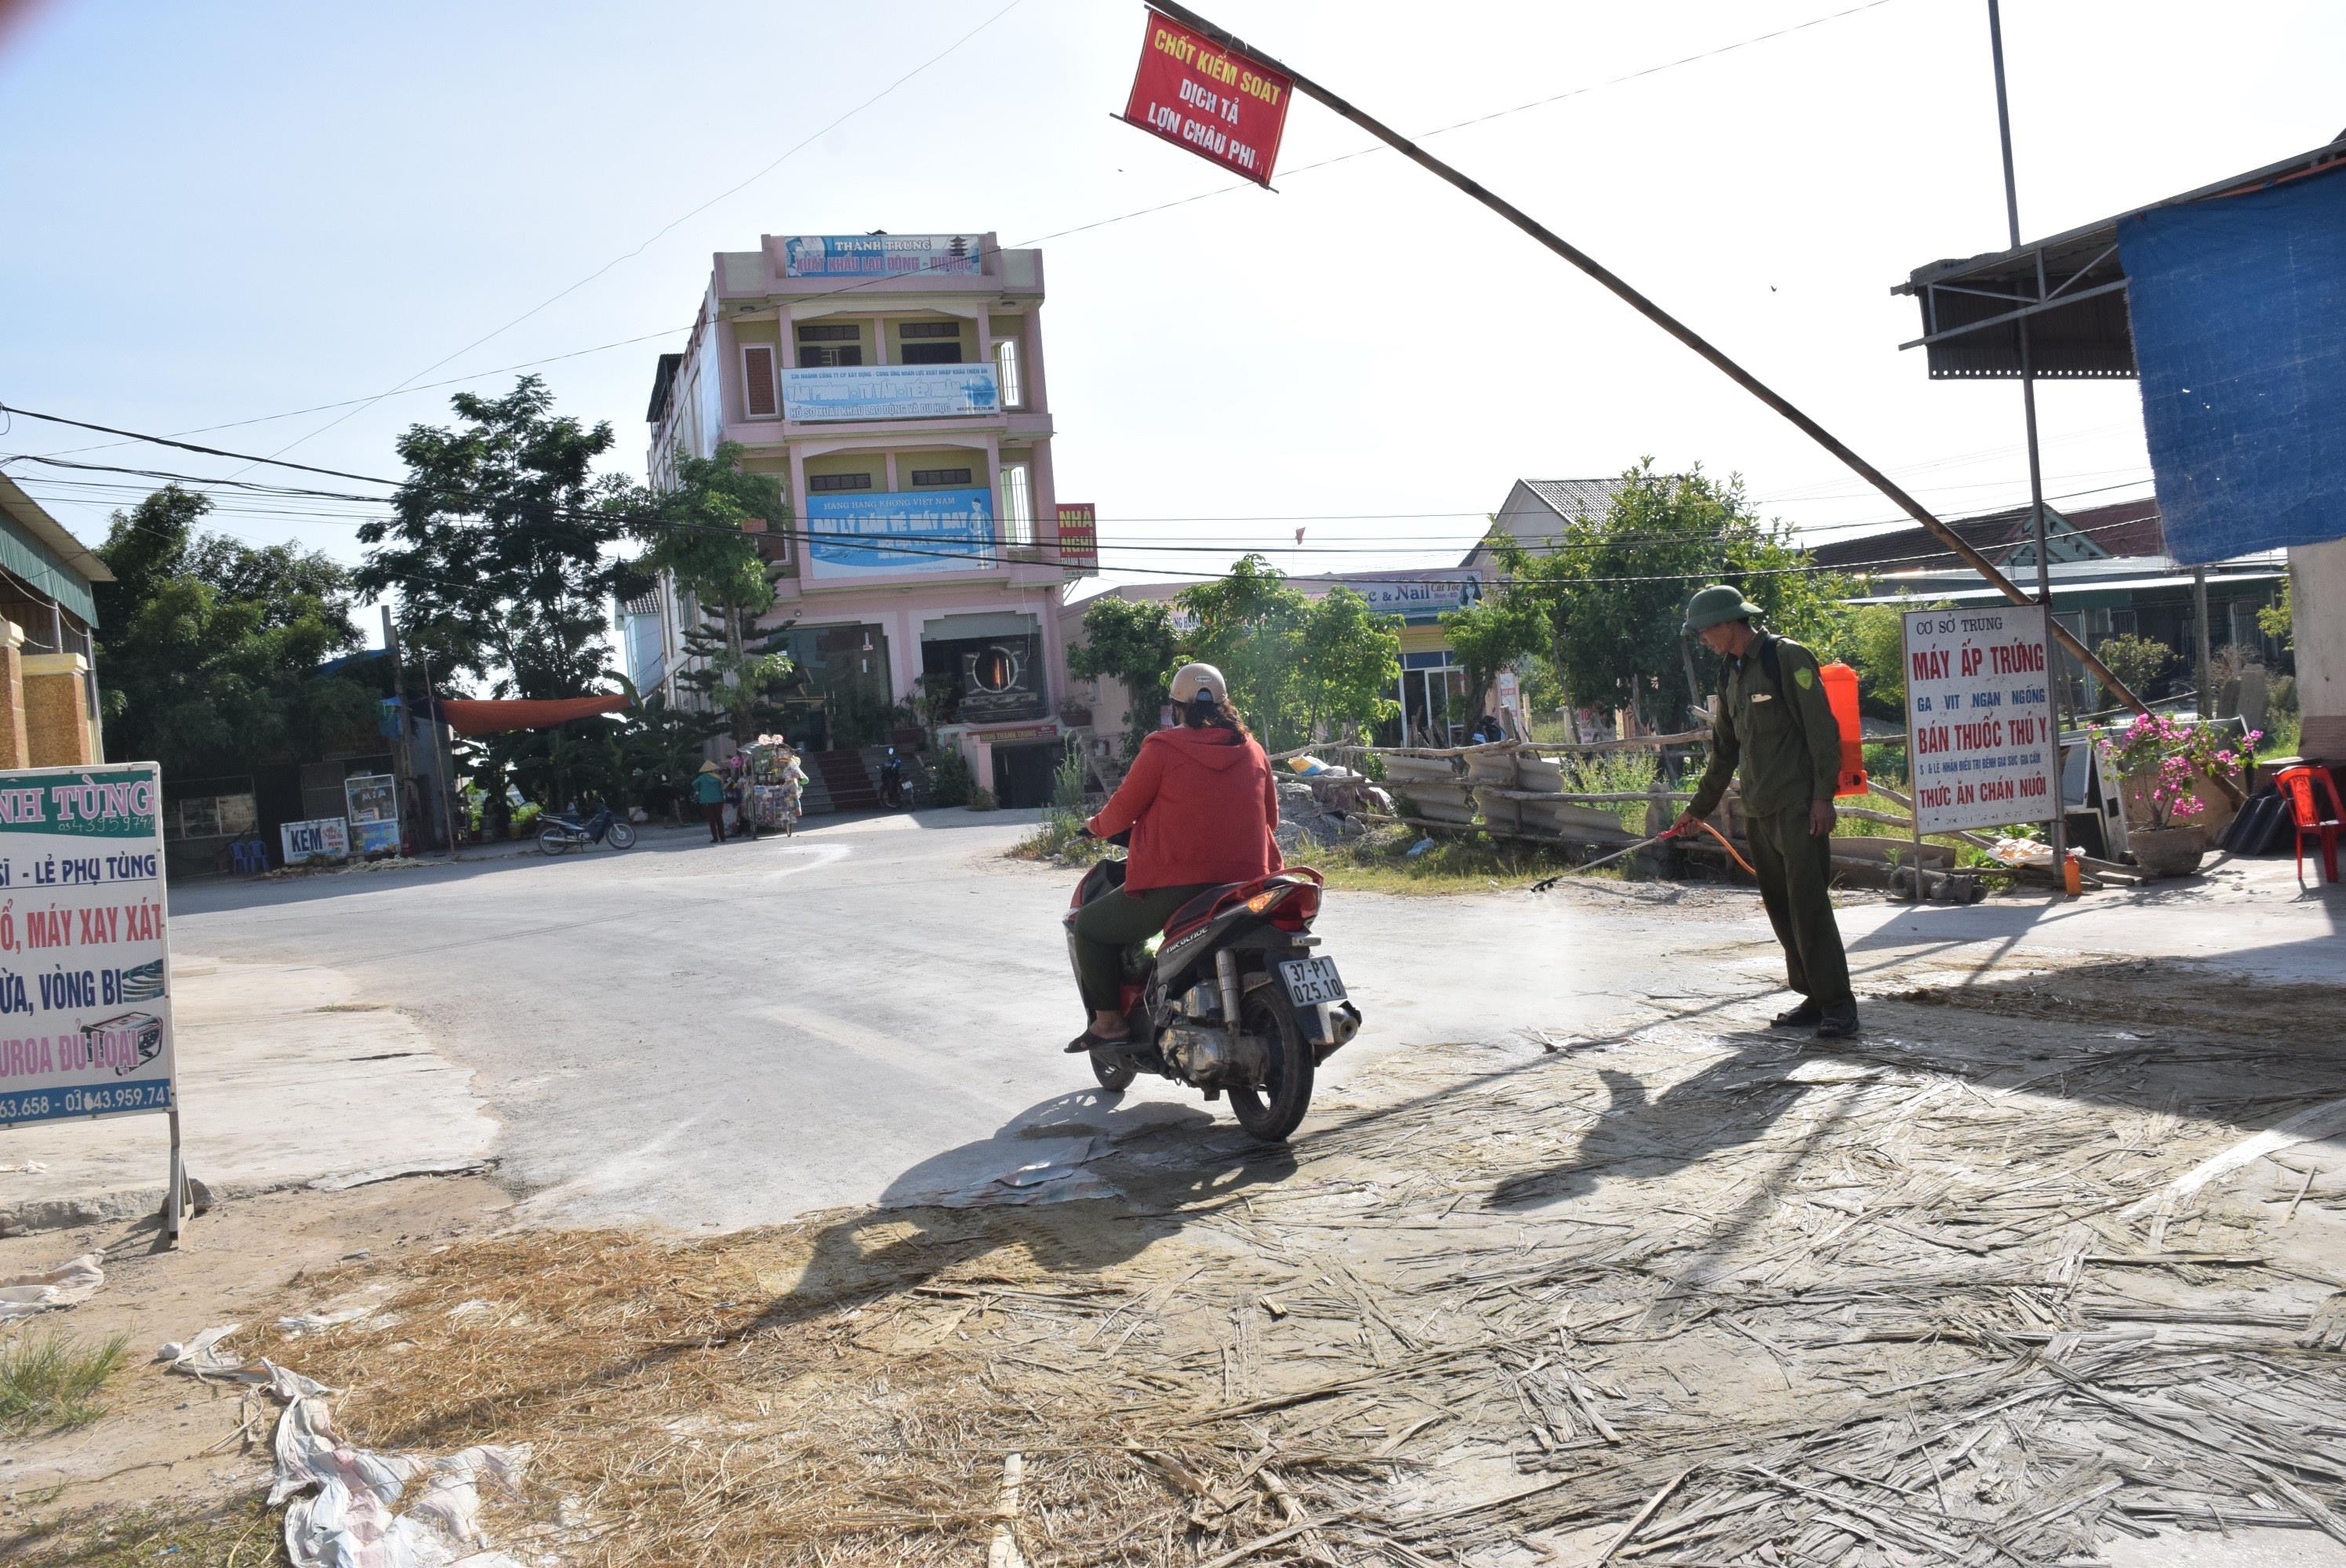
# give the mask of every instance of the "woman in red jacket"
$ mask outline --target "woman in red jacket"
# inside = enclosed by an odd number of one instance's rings
[[[1101,839],[1131,830],[1125,885],[1083,907],[1073,926],[1080,990],[1092,1016],[1086,1030],[1066,1048],[1070,1054],[1123,1042],[1129,1035],[1120,1002],[1124,952],[1153,936],[1179,906],[1210,887],[1258,879],[1281,869],[1281,858],[1273,835],[1280,810],[1270,763],[1229,701],[1225,679],[1215,667],[1193,662],[1176,672],[1170,692],[1180,723],[1148,736],[1120,788],[1088,826]]]

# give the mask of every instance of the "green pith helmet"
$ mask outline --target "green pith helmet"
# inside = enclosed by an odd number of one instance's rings
[[[1757,618],[1765,614],[1761,607],[1749,602],[1739,589],[1726,585],[1714,585],[1699,589],[1688,602],[1682,633],[1691,635],[1734,620]]]

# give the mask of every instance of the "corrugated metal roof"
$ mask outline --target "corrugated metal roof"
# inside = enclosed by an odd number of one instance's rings
[[[2190,574],[2127,578],[2112,581],[2088,580],[2054,583],[2055,605],[2076,595],[2192,585],[2196,578]],[[1919,589],[1912,593],[1854,598],[1843,602],[1853,605],[1931,603],[1935,601],[2000,600],[2007,597],[2000,589],[1984,588],[1953,590]],[[2211,589],[2228,584],[2271,581],[2286,575],[2286,569],[2279,566],[2228,573],[2208,579]]]
[[[2346,135],[2321,148],[2012,249],[1937,261],[1917,269],[1891,292],[1915,295],[1921,307],[1924,336],[1907,344],[1924,343],[1933,379],[2012,378],[2020,375],[2020,313],[2026,312],[2032,374],[2039,378],[2132,378],[2136,373],[2123,269],[2116,249],[2118,224],[2139,212],[2250,190],[2324,169],[2334,170],[2346,157]]]
[[[89,626],[97,625],[92,583],[116,581],[106,563],[5,474],[0,476],[0,565],[39,592],[45,593]]]
[[[1606,514],[1615,494],[1622,488],[1624,482],[1617,477],[1590,479],[1523,480],[1525,486],[1565,519],[1573,520],[1585,516],[1599,519]]]
[[[2048,505],[2048,515],[2107,555],[2122,557],[2157,556],[2164,551],[2163,531],[2156,498],[2143,498],[2067,513]],[[1817,564],[1842,570],[1860,570],[1877,564],[1895,563],[1906,569],[1927,569],[1934,561],[1956,562],[1959,558],[1929,531],[1914,526],[1807,546],[1810,556]],[[1951,521],[1949,526],[1967,543],[1997,564],[2034,539],[2027,506]]]

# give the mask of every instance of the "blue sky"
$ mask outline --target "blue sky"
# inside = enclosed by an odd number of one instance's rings
[[[46,0],[0,34],[0,116],[6,242],[0,245],[0,401],[133,429],[180,433],[541,360],[563,411],[614,424],[613,467],[639,474],[653,357],[682,341],[717,249],[753,248],[760,233],[995,229],[1007,244],[1048,238],[1046,328],[1061,498],[1096,502],[1113,561],[1195,566],[1150,545],[1289,545],[1302,515],[1309,545],[1355,553],[1282,557],[1293,570],[1454,560],[1515,478],[1608,474],[1640,457],[1741,473],[1769,511],[1807,527],[1890,519],[1886,504],[1721,377],[1497,219],[1386,152],[1307,170],[1365,138],[1315,104],[1291,113],[1276,194],[1244,188],[1192,157],[1115,122],[1141,40],[1142,7],[1115,0],[893,0],[873,5],[173,5]],[[1983,0],[1812,1],[1404,5],[1376,0],[1218,0],[1217,18],[1408,131],[1565,94],[1428,144],[1559,229],[1727,348],[1949,515],[2025,499],[2017,388],[1930,383],[1914,351],[1915,306],[1886,290],[1923,261],[2002,248],[2005,234]],[[2012,0],[2005,17],[2024,230],[2050,233],[2322,143],[2346,124],[2336,85],[2346,8],[2309,0],[2106,5]],[[2131,383],[2045,388],[2048,492],[2086,504],[2149,488]],[[448,417],[445,387],[190,438],[393,477],[398,431]],[[350,509],[226,501],[216,524],[355,556]],[[10,463],[65,523],[93,540],[128,494],[66,488],[31,464]],[[56,452],[102,439],[16,420],[0,452]],[[84,457],[224,474],[236,465],[117,446]],[[833,129],[814,133],[976,27],[967,42]],[[1808,21],[1817,25],[1686,65],[1670,62]],[[780,158],[779,165],[694,216],[673,221]],[[1209,191],[1206,200],[1083,228]]]

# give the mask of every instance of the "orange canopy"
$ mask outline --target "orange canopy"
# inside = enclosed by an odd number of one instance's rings
[[[620,711],[628,706],[628,697],[619,695],[555,699],[441,699],[436,706],[455,733],[469,737],[552,727],[567,721]]]

